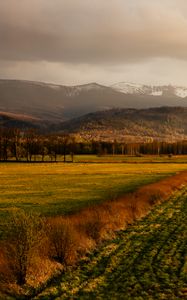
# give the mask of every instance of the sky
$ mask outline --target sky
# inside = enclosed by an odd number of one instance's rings
[[[187,0],[181,0],[0,0],[0,78],[32,80],[59,84],[72,85],[94,82],[109,85],[119,82],[132,82],[148,84],[164,84],[187,85]]]

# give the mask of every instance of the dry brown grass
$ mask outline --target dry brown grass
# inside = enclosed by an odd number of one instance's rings
[[[11,275],[10,271],[8,267],[7,261],[5,253],[5,248],[2,242],[0,245],[1,252],[0,250],[0,282],[3,283],[11,280],[11,276],[9,275]]]

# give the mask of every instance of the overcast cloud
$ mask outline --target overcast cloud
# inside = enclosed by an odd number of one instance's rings
[[[95,81],[108,84],[119,81],[139,81],[147,83],[166,83],[187,84],[187,0],[79,0],[0,0],[0,78],[15,78],[46,81],[68,84],[74,84]]]

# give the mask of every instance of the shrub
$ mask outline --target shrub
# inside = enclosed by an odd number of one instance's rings
[[[59,262],[63,264],[66,266],[69,264],[74,262],[76,258],[76,242],[77,244],[76,232],[73,226],[70,221],[62,218],[61,216],[50,221],[48,225],[48,234],[50,246],[50,256]]]
[[[8,228],[7,229],[8,234],[7,238],[6,247],[6,253],[8,264],[18,284],[22,285],[26,283],[26,278],[28,269],[31,264],[32,259],[37,247],[38,247],[42,240],[44,236],[44,225],[42,220],[40,216],[35,214],[30,213],[26,213],[22,210],[18,210],[10,214],[10,218],[7,224]]]

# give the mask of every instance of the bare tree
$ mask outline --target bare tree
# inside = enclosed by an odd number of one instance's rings
[[[18,161],[20,157],[21,150],[20,143],[21,137],[20,130],[16,128],[12,129],[11,133],[12,133],[10,137],[10,147],[12,155],[15,157],[16,161]]]

